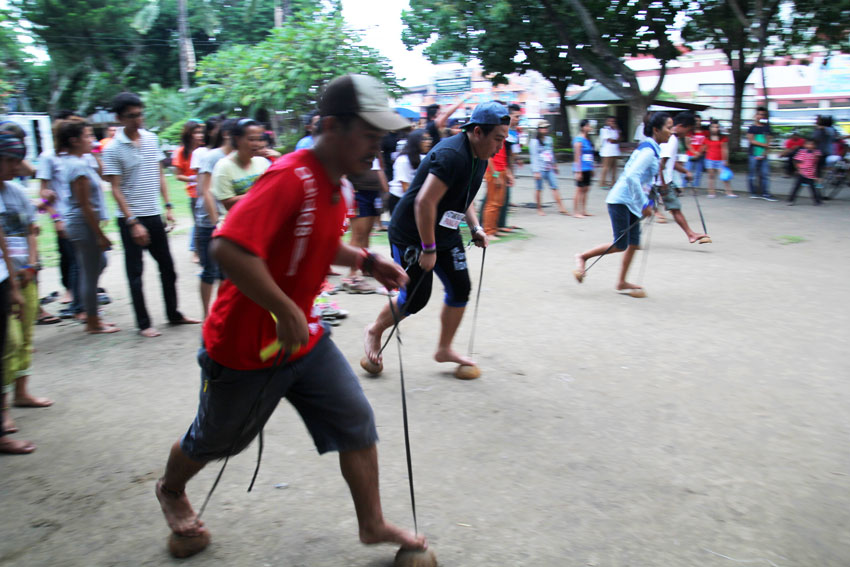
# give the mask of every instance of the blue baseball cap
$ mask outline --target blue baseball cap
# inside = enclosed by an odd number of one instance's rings
[[[468,122],[463,126],[466,128],[476,125],[510,125],[510,116],[507,107],[500,103],[493,101],[482,103],[475,107]]]

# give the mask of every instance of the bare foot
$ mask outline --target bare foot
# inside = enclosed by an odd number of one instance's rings
[[[572,216],[575,218],[585,218],[585,215],[580,213],[576,213]]]
[[[585,276],[585,271],[586,261],[581,254],[576,254],[575,258],[576,264],[576,268],[573,273],[578,282],[582,283]]]
[[[87,328],[86,331],[89,334],[107,334],[114,333],[120,331],[120,328],[110,325],[106,323],[102,323],[99,327],[91,328]]]
[[[698,234],[694,233],[690,235],[689,234],[688,239],[690,243],[694,243],[704,238],[708,238],[708,234]]]
[[[379,353],[381,348],[381,335],[373,331],[374,326],[372,325],[366,327],[364,334],[364,346],[365,354],[369,361],[377,365],[382,364],[382,357]]]
[[[207,531],[202,521],[198,519],[185,493],[173,494],[163,490],[163,479],[158,479],[155,489],[155,493],[159,502],[167,523],[172,532],[178,535],[186,537],[193,537]]]
[[[584,217],[589,217],[594,216],[594,215],[585,211],[583,214]]]
[[[7,434],[15,433],[19,431],[12,417],[9,414],[7,410],[4,414],[2,424],[3,432]],[[1,442],[6,437],[0,437]]]
[[[201,322],[200,320],[189,318],[184,316],[180,319],[168,322],[171,325],[179,325],[196,324],[200,324]]]
[[[537,214],[540,216],[546,216],[545,212],[541,209],[538,208],[537,210]]]
[[[7,454],[28,454],[35,451],[36,447],[33,443],[29,441],[9,439],[6,435],[0,438],[0,453]]]
[[[139,334],[147,338],[152,338],[160,336],[161,334],[159,331],[152,327],[147,328],[139,331]]]
[[[560,208],[559,213],[563,215],[570,216],[570,214],[568,210],[566,209],[561,209]]]
[[[619,291],[636,290],[640,290],[644,289],[641,286],[627,282],[622,282],[617,285],[616,289]]]
[[[392,543],[399,544],[403,549],[421,550],[425,550],[428,546],[424,535],[413,533],[399,528],[391,524],[385,522],[374,528],[362,528],[359,535],[361,542],[368,545],[383,543]]]
[[[72,299],[71,292],[66,290],[62,297],[60,301],[61,304],[67,304],[71,303]]]
[[[471,359],[460,355],[451,348],[439,348],[434,355],[434,359],[438,362],[453,362],[461,365],[474,366],[475,362]]]
[[[17,407],[29,407],[33,408],[46,407],[53,405],[53,401],[47,398],[33,396],[29,394],[15,395],[14,405]]]

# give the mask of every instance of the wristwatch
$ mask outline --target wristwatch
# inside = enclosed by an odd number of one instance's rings
[[[128,226],[132,226],[138,223],[139,222],[137,217],[135,216],[131,216],[126,218],[126,222]]]

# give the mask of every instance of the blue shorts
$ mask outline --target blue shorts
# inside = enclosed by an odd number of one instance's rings
[[[624,250],[629,246],[640,246],[640,223],[635,224],[630,230],[629,225],[640,219],[632,213],[626,205],[622,204],[608,204],[608,210],[612,225],[614,237],[614,247],[620,250]]]
[[[245,449],[263,427],[282,398],[286,398],[300,414],[319,452],[360,450],[374,445],[378,439],[373,412],[355,374],[327,332],[306,356],[280,367],[245,371],[230,369],[212,360],[203,347],[199,350],[198,361],[201,368],[201,382],[200,401],[196,417],[181,441],[181,449],[191,459],[204,462],[235,454]]]
[[[357,190],[355,193],[356,210],[357,218],[380,216],[383,207],[381,197],[379,191],[369,191]]]
[[[215,228],[196,225],[194,229],[194,239],[195,247],[202,269],[200,274],[200,278],[203,283],[212,284],[217,280],[222,279],[219,267],[217,263],[210,253],[209,250]]]
[[[713,160],[705,159],[705,169],[707,170],[711,169],[722,170],[724,161],[720,160]]]

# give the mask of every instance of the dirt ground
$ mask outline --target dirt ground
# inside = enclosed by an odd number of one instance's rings
[[[611,239],[603,191],[592,190],[591,218],[582,220],[520,208],[510,218],[532,237],[497,243],[488,251],[475,345],[483,378],[463,383],[432,359],[442,290],[437,285],[429,308],[403,323],[403,360],[407,382],[419,528],[428,536],[443,566],[846,566],[850,560],[850,446],[847,282],[850,278],[847,200],[813,208],[805,198],[795,207],[744,198],[701,200],[714,244],[691,246],[675,223],[654,226],[647,252],[638,253],[631,276],[638,280],[644,259],[647,299],[624,298],[612,291],[620,258],[604,258],[579,286],[571,275],[574,253]],[[163,336],[146,340],[135,334],[121,256],[114,254],[102,282],[114,299],[106,315],[125,329],[116,335],[89,337],[73,323],[36,327],[33,392],[56,400],[52,409],[11,409],[24,437],[39,444],[33,456],[0,457],[2,505],[0,561],[1,566],[163,566],[172,565],[391,566],[395,548],[359,545],[353,508],[334,456],[318,457],[296,413],[284,402],[267,425],[264,460],[253,493],[245,493],[256,461],[256,444],[231,461],[204,517],[214,539],[207,551],[187,561],[171,560],[164,545],[168,533],[152,491],[173,441],[188,427],[197,406],[199,327],[166,328],[155,264],[147,258],[146,290],[150,311]],[[378,418],[383,503],[388,519],[412,527],[404,451],[397,355],[394,347],[387,350],[385,375],[361,380]],[[350,316],[333,336],[360,376],[361,332],[386,300],[380,296],[335,296]],[[184,235],[173,238],[183,312],[199,317],[198,282]],[[198,507],[218,472],[217,464],[202,471],[188,490]],[[56,268],[43,273],[41,295],[58,288]],[[456,343],[465,350],[472,319],[469,311]],[[529,179],[513,195],[516,202],[532,200]],[[690,196],[684,211],[695,228],[700,221]],[[482,253],[471,251],[470,269],[476,282]]]

